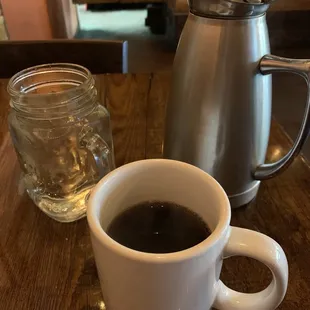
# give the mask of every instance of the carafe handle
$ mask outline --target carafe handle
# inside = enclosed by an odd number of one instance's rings
[[[81,146],[85,147],[92,155],[96,164],[98,171],[99,177],[101,178],[103,177],[115,168],[114,160],[112,151],[106,142],[97,134],[90,131],[84,135],[80,138],[80,142]]]
[[[259,166],[254,173],[254,178],[258,180],[263,180],[271,178],[275,176],[283,171],[291,164],[294,159],[300,152],[308,136],[310,129],[310,60],[300,60],[285,58],[277,56],[271,55],[266,55],[261,59],[260,66],[260,70],[263,75],[270,74],[274,72],[288,72],[296,74],[302,76],[306,80],[308,87],[308,91],[307,102],[303,120],[298,136],[292,148],[285,156],[275,163],[265,164]]]

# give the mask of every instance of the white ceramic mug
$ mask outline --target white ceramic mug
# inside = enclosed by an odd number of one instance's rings
[[[288,267],[286,257],[281,247],[272,239],[260,233],[230,226],[231,212],[229,201],[222,187],[210,176],[198,168],[181,162],[160,159],[134,162],[118,168],[102,179],[92,191],[89,201],[87,215],[91,234],[92,244],[104,299],[107,310],[206,310],[212,307],[225,310],[268,310],[275,309],[282,301],[286,292],[288,280]],[[105,231],[110,223],[120,212],[133,205],[148,200],[170,201],[187,207],[200,215],[208,225],[212,232],[208,238],[199,244],[183,251],[165,254],[153,254],[136,251],[121,245],[109,237]],[[271,284],[264,291],[254,294],[244,294],[231,290],[219,280],[223,259],[234,255],[251,257],[263,263],[271,270],[273,277]]]

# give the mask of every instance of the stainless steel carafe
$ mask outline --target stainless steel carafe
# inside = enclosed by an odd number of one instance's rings
[[[270,46],[265,14],[270,4],[268,0],[189,0],[190,12],[179,43],[174,63],[172,87],[167,109],[166,129],[164,149],[164,157],[184,161],[199,167],[215,177],[229,195],[232,207],[236,207],[249,203],[256,195],[261,181],[275,176],[289,165],[301,149],[309,133],[310,121],[309,113],[310,99],[308,95],[305,114],[298,137],[289,153],[276,163],[264,164],[268,143],[271,119],[272,80],[271,72],[290,72],[300,75],[306,79],[309,89],[310,67],[310,60],[294,60],[270,55]]]

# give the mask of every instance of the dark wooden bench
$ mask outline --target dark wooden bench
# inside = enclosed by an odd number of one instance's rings
[[[127,73],[128,69],[128,46],[126,41],[89,40],[67,40],[34,41],[0,41],[0,78],[7,78],[24,69],[32,66],[49,63],[73,63],[81,65],[89,69],[93,74],[116,73]]]

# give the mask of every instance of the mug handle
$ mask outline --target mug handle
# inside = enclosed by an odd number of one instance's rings
[[[86,148],[92,155],[95,161],[98,171],[100,178],[104,177],[107,174],[115,168],[114,160],[113,158],[113,154],[110,148],[106,142],[97,134],[90,131],[84,135],[80,138],[80,142],[81,146]]]
[[[277,56],[271,55],[266,55],[261,59],[260,66],[260,70],[263,75],[270,74],[274,72],[288,72],[299,75],[304,78],[307,84],[308,88],[308,94],[304,117],[302,123],[298,136],[292,148],[285,156],[275,163],[267,164],[260,165],[254,172],[254,178],[257,180],[263,180],[271,178],[275,176],[283,171],[291,164],[294,159],[300,152],[307,138],[310,131],[310,60],[300,60],[285,58]]]
[[[267,236],[257,232],[245,229],[235,227],[231,227],[231,233],[224,251],[224,257],[227,258],[233,256],[246,256],[257,260],[263,263],[271,270],[273,278],[269,286],[261,292],[250,294],[240,293],[229,288],[219,279],[217,295],[213,307],[220,310],[274,310],[282,301],[286,293],[288,281],[288,266],[286,257],[284,252],[280,245]]]

